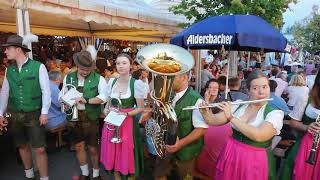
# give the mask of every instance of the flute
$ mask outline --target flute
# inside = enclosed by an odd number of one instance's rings
[[[269,98],[269,99],[251,100],[247,101],[231,102],[231,105],[238,105],[245,104],[258,103],[262,102],[271,101],[273,100],[273,98]],[[205,106],[188,106],[182,109],[185,110],[191,110],[205,108],[217,107],[219,103],[211,103],[213,104],[209,104]]]

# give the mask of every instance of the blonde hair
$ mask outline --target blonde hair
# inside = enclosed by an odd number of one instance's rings
[[[304,77],[298,74],[297,74],[295,75],[291,78],[291,79],[289,83],[289,86],[306,86],[306,83],[304,78],[302,78]]]

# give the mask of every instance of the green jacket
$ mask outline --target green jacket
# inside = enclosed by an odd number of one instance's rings
[[[39,79],[39,71],[41,63],[33,60],[29,58],[26,63],[22,67],[20,73],[17,64],[12,64],[7,68],[7,72],[6,76],[9,84],[9,93],[8,106],[8,110],[12,112],[30,112],[35,111],[41,109],[42,105],[42,96],[40,84]]]
[[[188,88],[184,95],[178,100],[174,108],[178,118],[178,135],[180,139],[185,137],[191,133],[194,129],[192,121],[192,111],[183,111],[182,109],[187,106],[192,106],[196,104],[197,100],[201,98],[200,94],[190,88]],[[176,153],[176,157],[177,156],[179,160],[183,160],[183,161],[192,159],[194,157],[198,156],[201,152],[204,144],[204,140],[202,136],[201,138],[185,146]]]
[[[100,75],[95,72],[91,72],[85,79],[84,83],[83,92],[83,96],[85,99],[89,99],[95,97],[99,94],[98,89],[99,82],[100,78]],[[97,120],[98,116],[99,118],[101,114],[101,105],[99,104],[85,104],[85,108],[87,116],[88,116],[89,120],[93,121]],[[75,72],[73,72],[67,75],[66,80],[66,84],[71,84],[78,88],[78,84],[77,71]],[[66,120],[70,120],[72,116],[73,115],[68,115]],[[72,77],[72,81],[71,83],[71,79]]]

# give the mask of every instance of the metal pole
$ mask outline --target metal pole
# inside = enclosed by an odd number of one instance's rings
[[[248,54],[247,67],[247,71],[249,69],[250,65],[250,54],[251,52],[249,50]]]
[[[30,26],[29,15],[28,10],[24,9],[23,11],[24,17],[24,27],[25,35],[29,34],[30,32]],[[32,45],[30,41],[27,46],[31,50],[28,54],[29,58],[31,59],[33,58],[32,49]]]
[[[196,75],[196,88],[195,86],[196,91],[200,92],[201,90],[201,59],[199,50],[195,51],[198,53],[197,56],[196,63],[195,61],[196,67],[195,66],[196,73],[195,71]]]
[[[17,11],[16,21],[17,33],[18,35],[23,37],[24,33],[24,29],[23,16],[22,9],[17,9],[16,13]]]

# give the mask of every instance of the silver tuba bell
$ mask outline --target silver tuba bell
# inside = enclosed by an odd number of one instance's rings
[[[177,134],[178,120],[175,111],[171,104],[170,99],[172,95],[172,88],[174,77],[188,72],[191,70],[194,65],[194,60],[191,54],[186,50],[178,46],[167,44],[156,44],[152,45],[149,45],[139,50],[137,57],[137,61],[143,68],[152,73],[153,90],[149,93],[154,105],[153,110],[152,119],[149,120],[146,127],[146,135],[150,137],[154,146],[158,156],[162,158],[166,155],[165,144],[171,145],[175,144]]]

